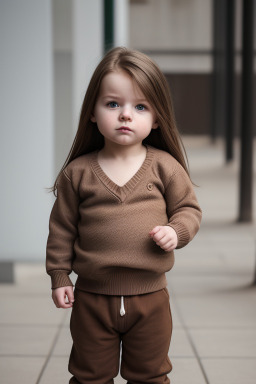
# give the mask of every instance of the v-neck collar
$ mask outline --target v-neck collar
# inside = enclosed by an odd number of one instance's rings
[[[95,151],[92,155],[91,162],[91,166],[95,174],[109,191],[109,192],[113,194],[123,203],[126,197],[130,194],[137,184],[141,179],[150,165],[152,161],[154,154],[153,146],[146,145],[147,152],[146,157],[140,168],[138,170],[131,178],[127,183],[122,186],[120,186],[108,177],[101,167],[98,161],[98,152],[100,151]]]

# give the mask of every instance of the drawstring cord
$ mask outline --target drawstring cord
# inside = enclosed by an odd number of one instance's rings
[[[121,304],[120,311],[120,315],[123,316],[125,315],[124,300],[124,298],[125,297],[121,296]]]

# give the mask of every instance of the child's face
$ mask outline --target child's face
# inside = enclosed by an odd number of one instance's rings
[[[152,128],[157,128],[156,115],[153,109],[139,88],[124,71],[116,71],[108,74],[103,78],[91,121],[96,122],[99,130],[105,139],[105,145],[110,142],[122,145],[135,145],[142,142],[149,134]]]

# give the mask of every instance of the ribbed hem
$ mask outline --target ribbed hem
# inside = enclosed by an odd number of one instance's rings
[[[70,286],[74,286],[68,275],[66,271],[60,270],[56,271],[51,271],[47,273],[51,276],[52,285],[52,289],[55,289],[61,287]]]
[[[181,248],[188,244],[188,243],[190,239],[190,235],[186,227],[184,227],[184,225],[180,223],[169,223],[165,225],[172,227],[175,231],[177,234],[178,240],[178,244],[176,248],[177,249]]]
[[[160,290],[167,286],[167,282],[165,274],[158,275],[154,274],[145,274],[145,271],[133,271],[126,270],[124,271],[116,270],[112,273],[108,274],[107,279],[103,281],[85,279],[78,277],[75,285],[78,289],[93,293],[103,294],[108,295],[122,295],[126,296],[131,295],[136,295],[148,293]]]

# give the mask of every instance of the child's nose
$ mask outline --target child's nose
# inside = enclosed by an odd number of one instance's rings
[[[132,113],[130,109],[131,108],[126,107],[122,108],[122,109],[120,113],[120,120],[123,121],[131,121],[132,119]]]

